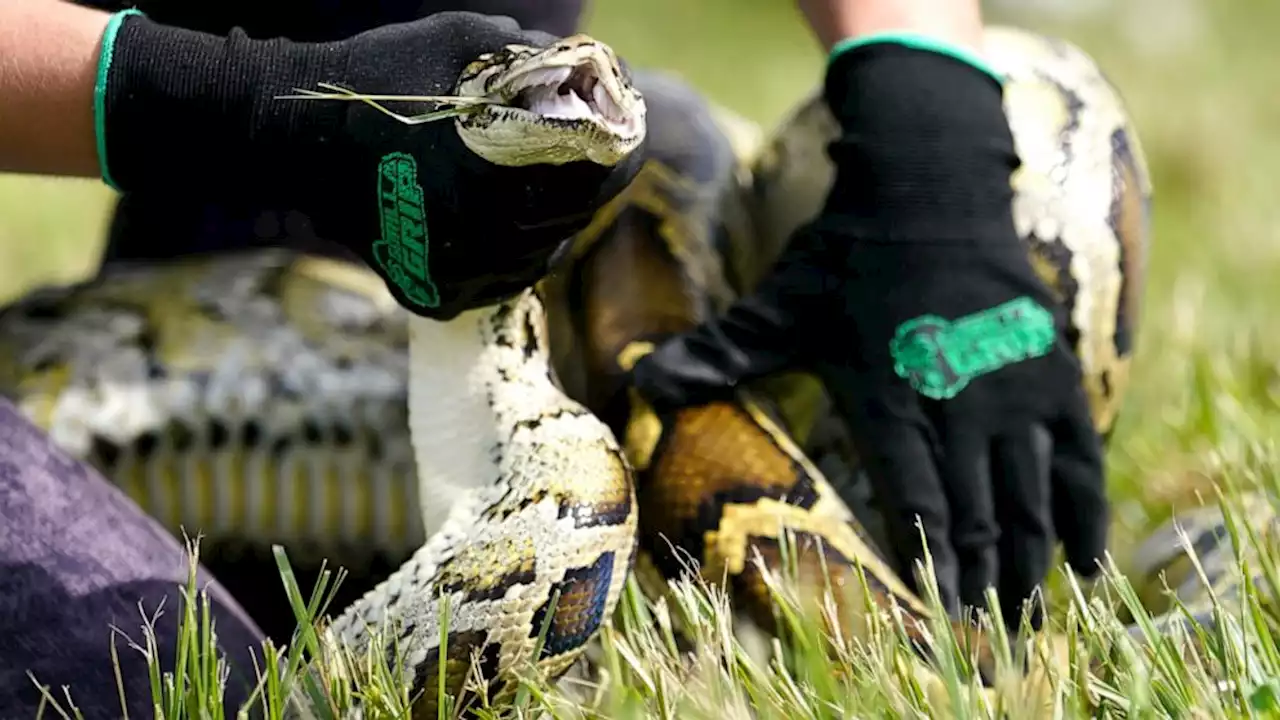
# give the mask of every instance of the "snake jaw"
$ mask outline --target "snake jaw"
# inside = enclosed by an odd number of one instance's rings
[[[591,122],[603,130],[622,136],[631,136],[637,133],[638,116],[624,107],[625,98],[616,79],[601,71],[597,63],[591,61],[571,67],[540,68],[523,74],[506,89],[510,95],[505,100],[505,105],[521,113],[528,113],[533,120],[539,117],[553,119]]]
[[[646,131],[644,99],[627,78],[611,48],[585,35],[576,35],[546,49],[515,45],[479,58],[465,70],[457,86],[457,95],[488,100],[455,121],[464,140],[474,152],[503,165],[554,164],[586,160],[613,166],[641,144]]]

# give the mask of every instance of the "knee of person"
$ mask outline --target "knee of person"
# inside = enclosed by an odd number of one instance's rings
[[[632,67],[632,82],[643,95],[647,109],[647,156],[668,166],[678,174],[690,177],[700,183],[714,181],[730,169],[734,161],[733,149],[728,138],[716,121],[711,105],[692,85],[670,73],[648,69],[639,69]]]
[[[154,661],[162,673],[175,673],[184,599],[172,579],[153,578],[113,583],[95,591],[81,594],[74,590],[87,584],[86,576],[103,568],[69,562],[40,564],[8,562],[0,556],[0,635],[6,641],[0,649],[0,704],[4,717],[35,717],[43,699],[40,687],[46,687],[58,702],[65,704],[63,686],[86,718],[146,717],[151,705],[150,661],[142,652],[151,638],[155,644]],[[261,634],[224,593],[206,586],[218,645],[214,648],[226,671],[223,698],[228,708],[239,709],[249,701],[264,659]]]

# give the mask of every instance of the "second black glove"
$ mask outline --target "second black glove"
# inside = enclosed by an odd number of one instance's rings
[[[918,517],[930,549],[942,599],[951,608],[985,605],[985,587],[997,587],[1008,619],[1016,624],[1018,606],[1048,574],[1055,542],[1060,539],[1075,570],[1091,576],[1105,549],[1108,516],[1099,436],[1094,430],[1076,359],[1068,346],[1062,309],[1035,274],[1012,221],[1010,175],[1019,164],[997,81],[973,65],[937,52],[881,41],[838,55],[828,70],[825,98],[843,130],[830,149],[837,173],[826,204],[816,221],[797,232],[769,277],[725,314],[661,345],[632,370],[636,388],[659,410],[722,398],[742,383],[794,367],[817,373],[850,429],[875,490],[892,543],[888,551],[906,576],[923,553]]]

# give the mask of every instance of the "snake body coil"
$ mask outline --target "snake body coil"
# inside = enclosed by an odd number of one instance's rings
[[[259,545],[308,542],[338,563],[352,548],[378,552],[404,564],[348,607],[330,628],[358,650],[370,639],[369,625],[393,619],[407,684],[425,693],[414,713],[436,711],[436,672],[444,668],[449,692],[458,692],[472,651],[499,696],[513,688],[506,671],[531,660],[553,675],[567,669],[610,615],[634,560],[643,577],[677,577],[684,569],[671,545],[698,561],[708,579],[728,578],[735,603],[767,630],[771,624],[767,587],[750,557],[777,569],[784,530],[800,540],[801,577],[858,592],[864,575],[876,603],[904,607],[910,627],[924,627],[929,614],[884,561],[846,502],[810,459],[832,418],[820,391],[803,374],[764,383],[735,399],[658,417],[628,394],[624,369],[646,345],[690,327],[760,280],[794,228],[817,211],[831,178],[823,148],[836,129],[820,100],[810,100],[764,148],[742,122],[706,106],[676,83],[645,75],[650,159],[637,178],[578,238],[568,266],[519,298],[442,324],[404,316],[369,273],[340,263],[281,252],[248,253],[140,268],[114,267],[77,289],[35,292],[0,317],[0,384],[33,419],[73,452],[89,458],[168,525]],[[1024,166],[1015,178],[1015,219],[1037,269],[1068,307],[1099,430],[1109,433],[1126,384],[1147,247],[1149,186],[1141,151],[1119,98],[1087,56],[1065,43],[1009,29],[991,29],[987,49],[996,67],[1008,74],[1007,109]],[[458,123],[473,149],[511,147],[529,118],[497,109]],[[487,60],[491,77],[528,79],[550,56],[524,51]],[[572,136],[555,147],[587,147],[624,136],[590,125],[543,124]],[[597,46],[592,67],[612,77],[617,65]],[[852,602],[841,617],[855,634],[866,619]],[[856,457],[834,451],[835,466],[856,467]],[[440,659],[440,624],[447,618],[447,657]],[[615,98],[632,92],[620,78]]]
[[[400,661],[414,692],[431,687],[442,670],[448,693],[461,697],[473,653],[478,653],[483,678],[505,678],[521,660],[532,659],[553,678],[567,669],[614,608],[630,566],[636,534],[636,505],[630,470],[608,427],[556,388],[547,357],[541,304],[530,290],[518,299],[491,309],[471,311],[448,323],[410,319],[409,424],[416,454],[427,543],[386,580],[336,619],[330,629],[356,657],[363,657],[371,636],[385,627],[395,633]],[[447,657],[441,658],[440,623],[448,617]],[[437,700],[429,694],[420,712],[433,717]],[[503,700],[502,687],[496,687],[492,700]]]

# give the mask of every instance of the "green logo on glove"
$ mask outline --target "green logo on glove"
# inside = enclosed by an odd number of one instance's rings
[[[907,321],[900,326],[890,344],[890,352],[895,362],[894,371],[924,396],[939,400],[952,399],[975,378],[1015,363],[1047,354],[1053,346],[1056,334],[1052,314],[1031,299],[1022,297],[990,309],[951,321],[930,314]]]
[[[380,208],[382,238],[372,245],[373,257],[392,283],[413,303],[423,308],[437,308],[440,302],[439,292],[429,273],[427,244],[426,213],[423,190],[417,179],[417,165],[414,157],[398,152],[383,156],[378,169],[378,200]]]

